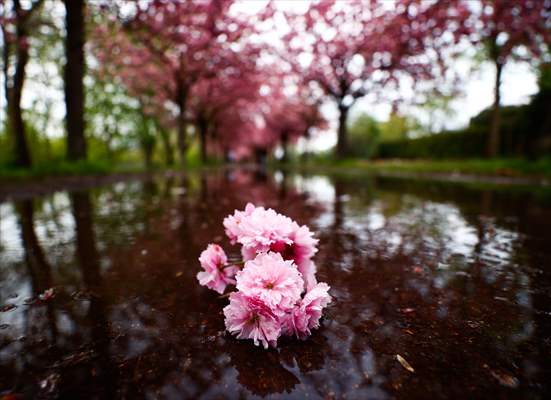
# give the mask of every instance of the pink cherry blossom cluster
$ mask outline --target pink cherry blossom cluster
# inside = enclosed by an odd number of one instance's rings
[[[312,329],[318,328],[323,309],[332,301],[328,292],[330,288],[327,284],[316,280],[316,268],[312,258],[317,251],[317,241],[307,226],[299,226],[295,221],[273,210],[255,206],[249,203],[243,212],[236,210],[233,215],[226,217],[223,223],[228,237],[233,244],[240,244],[243,261],[230,263],[224,250],[218,244],[209,244],[198,259],[203,270],[196,275],[200,284],[222,294],[228,285],[235,285],[236,290],[229,294],[230,303],[223,309],[226,329],[240,339],[253,339],[255,345],[271,346],[276,347],[278,338],[282,335],[294,336],[303,339],[310,335]]]

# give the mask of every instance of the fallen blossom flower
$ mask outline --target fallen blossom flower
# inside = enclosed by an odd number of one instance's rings
[[[244,219],[248,216],[250,216],[255,209],[254,205],[249,202],[246,206],[244,211],[235,210],[234,214],[226,217],[223,221],[223,224],[225,228],[225,232],[232,244],[236,244],[238,239],[242,234],[242,230],[240,225]]]
[[[239,268],[227,264],[227,257],[223,249],[218,244],[209,244],[206,250],[202,252],[199,258],[200,263],[204,271],[202,271],[197,274],[197,278],[200,284],[209,288],[221,294],[223,294],[227,285],[236,283],[234,278]]]
[[[235,284],[237,290],[221,297],[229,297],[230,303],[223,309],[226,329],[239,339],[252,339],[255,345],[262,343],[264,348],[276,347],[278,339],[282,334],[304,339],[311,334],[311,330],[319,327],[323,309],[332,301],[327,283],[318,283],[316,277],[316,266],[312,259],[317,250],[317,241],[307,226],[300,226],[290,218],[271,210],[248,203],[243,211],[238,210],[224,219],[225,232],[232,244],[240,244],[243,260],[229,262],[223,249],[216,244],[210,244],[199,258],[203,270],[196,275],[199,283],[223,294],[228,284]],[[236,265],[244,263],[242,270]]]
[[[230,304],[223,309],[226,328],[230,333],[235,335],[239,339],[253,339],[255,346],[261,342],[264,348],[271,346],[276,347],[278,338],[281,332],[281,327],[277,316],[267,304],[257,297],[251,297],[239,292],[230,293]]]
[[[293,336],[293,335],[300,339],[306,338],[310,333],[308,326],[308,316],[301,307],[300,304],[296,304],[291,310],[280,317],[280,322],[283,335]]]
[[[248,296],[257,296],[269,306],[274,309],[278,308],[283,310],[292,307],[299,299],[304,287],[304,282],[300,273],[292,261],[284,260],[279,253],[269,252],[260,254],[254,259],[246,262],[243,270],[239,271],[236,276],[236,288]]]
[[[319,321],[321,317],[323,309],[331,302],[331,297],[328,292],[330,288],[326,283],[321,282],[315,285],[304,297],[300,303],[295,305],[290,311],[281,317],[282,332],[287,335],[295,335],[297,338],[304,339],[311,334],[311,329],[317,329],[319,326]]]
[[[305,295],[301,303],[301,306],[309,317],[308,322],[308,328],[311,329],[318,328],[323,309],[332,301],[332,299],[328,292],[330,288],[326,283],[320,282]]]
[[[317,251],[317,247],[318,240],[314,238],[312,233],[306,225],[300,226],[294,221],[292,230],[286,239],[288,243],[284,245],[283,249],[281,249],[283,242],[276,242],[270,246],[270,250],[280,252],[285,260],[292,260],[299,266],[309,263],[311,259]]]
[[[262,207],[256,207],[249,202],[244,211],[235,211],[233,215],[228,216],[223,220],[227,235],[234,244],[238,243],[243,245],[242,254],[245,260],[252,260],[258,253],[270,251],[280,253],[285,260],[293,260],[299,267],[308,262],[317,251],[318,240],[314,238],[312,233],[306,225],[300,226],[290,218],[278,213],[272,209],[266,209]]]
[[[316,286],[317,282],[316,276],[317,268],[313,261],[309,260],[309,261],[302,264],[298,266],[298,270],[301,274],[304,282],[304,289],[306,293]]]

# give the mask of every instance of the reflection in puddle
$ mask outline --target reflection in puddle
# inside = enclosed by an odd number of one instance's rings
[[[551,273],[545,268],[551,255],[551,203],[528,192],[484,191],[450,185],[348,176],[303,176],[280,172],[274,175],[242,170],[223,170],[207,173],[125,182],[81,192],[59,192],[49,196],[0,204],[0,390],[33,398],[150,398],[238,398],[256,396],[311,398],[543,397],[549,389],[551,313]],[[277,350],[265,351],[226,335],[220,310],[226,301],[196,284],[197,257],[212,237],[232,253],[238,251],[227,243],[219,220],[247,202],[274,208],[311,227],[320,239],[320,251],[316,256],[319,279],[330,283],[334,299],[320,328],[306,341],[283,340]],[[398,354],[415,369],[412,373],[397,361]],[[43,296],[52,287],[52,296]]]

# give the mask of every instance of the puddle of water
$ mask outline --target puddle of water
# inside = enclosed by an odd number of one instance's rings
[[[528,191],[500,191],[467,189],[462,186],[354,176],[308,176],[223,170],[200,174],[124,182],[80,192],[66,192],[0,204],[0,392],[16,393],[26,398],[245,398],[263,396],[294,398],[543,398],[551,388],[551,266],[551,199]],[[277,350],[266,351],[245,341],[238,341],[225,333],[221,310],[227,301],[197,284],[198,255],[213,240],[232,252],[221,225],[222,218],[249,201],[274,208],[311,227],[320,239],[320,250],[316,257],[319,280],[329,282],[334,299],[320,328],[306,341],[282,340]]]

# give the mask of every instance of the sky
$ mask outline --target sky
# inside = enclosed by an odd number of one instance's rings
[[[465,59],[458,61],[454,67],[462,76],[461,94],[451,103],[453,114],[435,121],[440,128],[455,129],[466,126],[471,118],[493,103],[494,72],[493,66],[487,62],[475,66],[473,61]],[[54,65],[38,64],[32,60],[28,65],[29,78],[23,92],[23,107],[28,109],[44,103],[48,101],[51,105],[52,120],[48,127],[48,135],[53,137],[63,135],[63,118],[65,112],[62,81]],[[536,74],[527,63],[507,63],[503,73],[502,94],[502,105],[511,105],[527,103],[532,95],[538,91]],[[328,130],[307,141],[302,140],[298,146],[299,150],[319,151],[328,149],[336,143],[337,113],[335,105],[329,101],[322,106],[322,112],[330,122]],[[351,111],[350,118],[365,112],[381,121],[387,120],[390,110],[390,104],[378,103],[363,97],[359,99]],[[266,2],[262,0],[246,0],[241,2],[234,8],[238,11],[253,13],[262,8]],[[295,11],[302,11],[308,6],[308,1],[292,0],[278,0],[277,4],[279,8]],[[275,41],[287,28],[282,24],[276,24],[276,31],[268,34],[267,41]],[[408,110],[406,106],[403,111],[412,113],[424,123],[430,116],[422,110]],[[62,10],[56,7],[56,17],[62,20],[63,16]],[[3,95],[0,99],[0,107],[5,108]],[[45,82],[38,82],[38,77]]]

